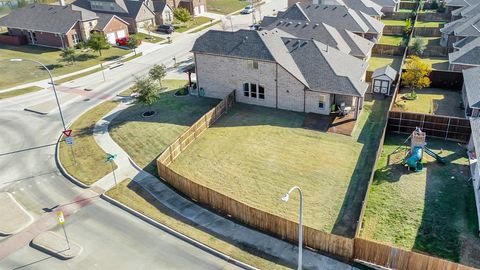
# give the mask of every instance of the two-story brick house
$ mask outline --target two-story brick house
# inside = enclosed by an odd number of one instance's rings
[[[314,40],[291,37],[282,37],[276,29],[269,31],[240,30],[235,32],[216,31],[212,30],[197,39],[192,50],[194,54],[198,89],[208,97],[222,98],[232,91],[236,89],[236,100],[240,102],[269,107],[294,111],[315,113],[327,115],[331,113],[332,104],[348,106],[358,115],[363,103],[363,97],[369,85],[364,82],[368,63]]]

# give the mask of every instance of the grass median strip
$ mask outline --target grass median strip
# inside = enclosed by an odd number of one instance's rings
[[[115,187],[109,190],[106,194],[112,198],[149,217],[193,239],[236,259],[261,269],[289,269],[283,266],[259,257],[227,242],[221,240],[201,230],[196,226],[188,223],[188,221],[182,221],[182,218],[177,216],[169,210],[159,205],[155,205],[155,202],[145,193],[141,187],[130,179],[126,179]]]
[[[200,27],[191,32],[192,33],[196,33],[211,27],[221,22],[219,19],[218,21],[211,23],[202,27]]]
[[[73,123],[70,127],[73,131],[74,143],[72,147],[68,146],[62,139],[59,149],[60,161],[68,173],[86,185],[91,185],[104,176],[110,173],[112,169],[110,164],[105,162],[106,153],[96,143],[93,136],[93,127],[101,118],[116,107],[118,103],[114,101],[106,101],[88,111]],[[75,155],[76,165],[75,163],[72,154],[72,149]]]
[[[32,87],[28,87],[5,92],[0,93],[0,99],[10,98],[13,97],[21,95],[38,91],[43,89],[42,87],[34,86],[30,86]]]

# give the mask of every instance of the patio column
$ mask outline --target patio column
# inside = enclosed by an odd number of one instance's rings
[[[360,108],[359,100],[360,98],[359,97],[355,97],[356,101],[355,104],[356,102],[355,115],[355,120],[357,120],[359,113],[359,109],[360,111],[359,106]]]

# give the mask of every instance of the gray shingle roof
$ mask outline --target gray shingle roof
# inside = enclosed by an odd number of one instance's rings
[[[59,33],[66,34],[77,21],[86,21],[96,19],[97,16],[94,12],[72,5],[61,6],[57,5],[35,4],[31,4],[23,8],[13,10],[10,14],[4,17],[0,18],[0,26],[12,28],[40,31],[52,33]]]
[[[474,36],[480,36],[480,13],[472,17],[464,18],[449,23],[444,26],[441,30],[442,33],[463,37]]]
[[[381,11],[382,7],[374,2],[370,0],[342,0],[345,6],[346,6],[357,11],[358,12],[362,12],[370,16],[380,16],[384,14]]]
[[[400,0],[371,0],[375,3],[382,7],[395,7],[399,1]]]
[[[95,30],[103,31],[104,29],[110,21],[114,17],[120,20],[126,24],[128,25],[128,22],[126,22],[117,16],[112,14],[109,14],[97,13],[98,18],[97,23],[95,26]]]
[[[312,23],[305,21],[276,19],[275,21],[271,21],[269,25],[262,27],[262,29],[271,30],[276,28],[302,39],[313,39],[351,55],[363,58],[367,56],[371,51],[374,45],[374,43],[347,30],[338,30],[324,23]]]
[[[470,107],[480,109],[480,67],[474,67],[476,68],[471,68],[463,70],[464,83],[466,94],[467,99],[470,106]],[[477,149],[480,151],[480,148]]]
[[[94,10],[98,13],[111,14],[115,15],[119,17],[127,17],[131,18],[136,19],[139,14],[139,12],[144,4],[143,0],[139,1],[129,0],[101,0],[106,1],[116,2],[126,12],[111,12],[107,10]],[[92,10],[89,0],[74,0],[73,4],[88,10]],[[154,11],[150,8],[147,9],[151,11],[153,17]]]
[[[453,42],[453,47],[457,49],[461,49],[465,46],[471,42],[476,41],[474,40],[480,39],[480,37],[466,37],[462,39],[454,43]]]
[[[480,3],[477,3],[470,6],[465,6],[458,9],[454,10],[451,12],[453,16],[470,17],[474,16],[479,13],[480,13]]]
[[[272,61],[277,63],[284,68],[306,86],[312,90],[344,95],[363,96],[368,86],[362,79],[368,66],[366,62],[318,42],[308,39],[300,39],[293,37],[285,37],[285,33],[276,29],[269,31],[240,30],[236,32],[228,32],[211,30],[196,40],[192,50],[196,53],[204,53],[232,57],[237,57],[255,60]]]
[[[470,6],[480,2],[479,0],[446,0],[445,3],[446,6],[452,6],[459,7]]]
[[[477,156],[480,154],[480,118],[476,117],[478,118],[470,118],[470,123],[472,132],[471,136],[473,137],[473,141],[474,143],[475,149]],[[478,170],[478,165],[477,168]]]
[[[477,38],[462,47],[459,51],[453,52],[449,54],[449,62],[452,64],[456,64],[471,65],[480,66],[480,38]]]
[[[288,8],[284,13],[278,15],[277,17],[282,19],[297,20],[305,20],[314,23],[325,23],[337,29],[345,29],[357,33],[372,33],[376,34],[382,32],[384,24],[361,12],[357,12],[354,10],[344,6],[334,5],[322,5],[298,3]]]
[[[394,81],[397,75],[397,71],[390,66],[391,65],[386,65],[386,66],[376,69],[373,73],[372,78],[375,78],[380,76],[385,75],[391,79]]]

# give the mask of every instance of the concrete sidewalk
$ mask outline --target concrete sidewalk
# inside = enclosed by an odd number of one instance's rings
[[[118,165],[117,174],[122,176],[116,178],[120,181],[124,178],[130,178],[138,184],[153,198],[164,207],[172,211],[181,218],[189,222],[214,236],[251,251],[255,254],[260,254],[265,257],[272,258],[276,261],[290,265],[296,265],[297,255],[298,251],[297,246],[278,239],[241,225],[214,213],[196,204],[180,195],[174,191],[157,178],[142,170],[136,166],[125,151],[112,140],[108,133],[108,125],[113,118],[130,104],[123,104],[123,103],[109,113],[100,121],[94,127],[94,136],[96,141],[102,149],[108,153],[112,153],[117,154],[116,163]],[[304,267],[310,269],[334,270],[355,269],[353,266],[335,260],[304,248],[303,255]],[[113,187],[113,176],[109,174],[93,185],[101,187],[106,190]]]

